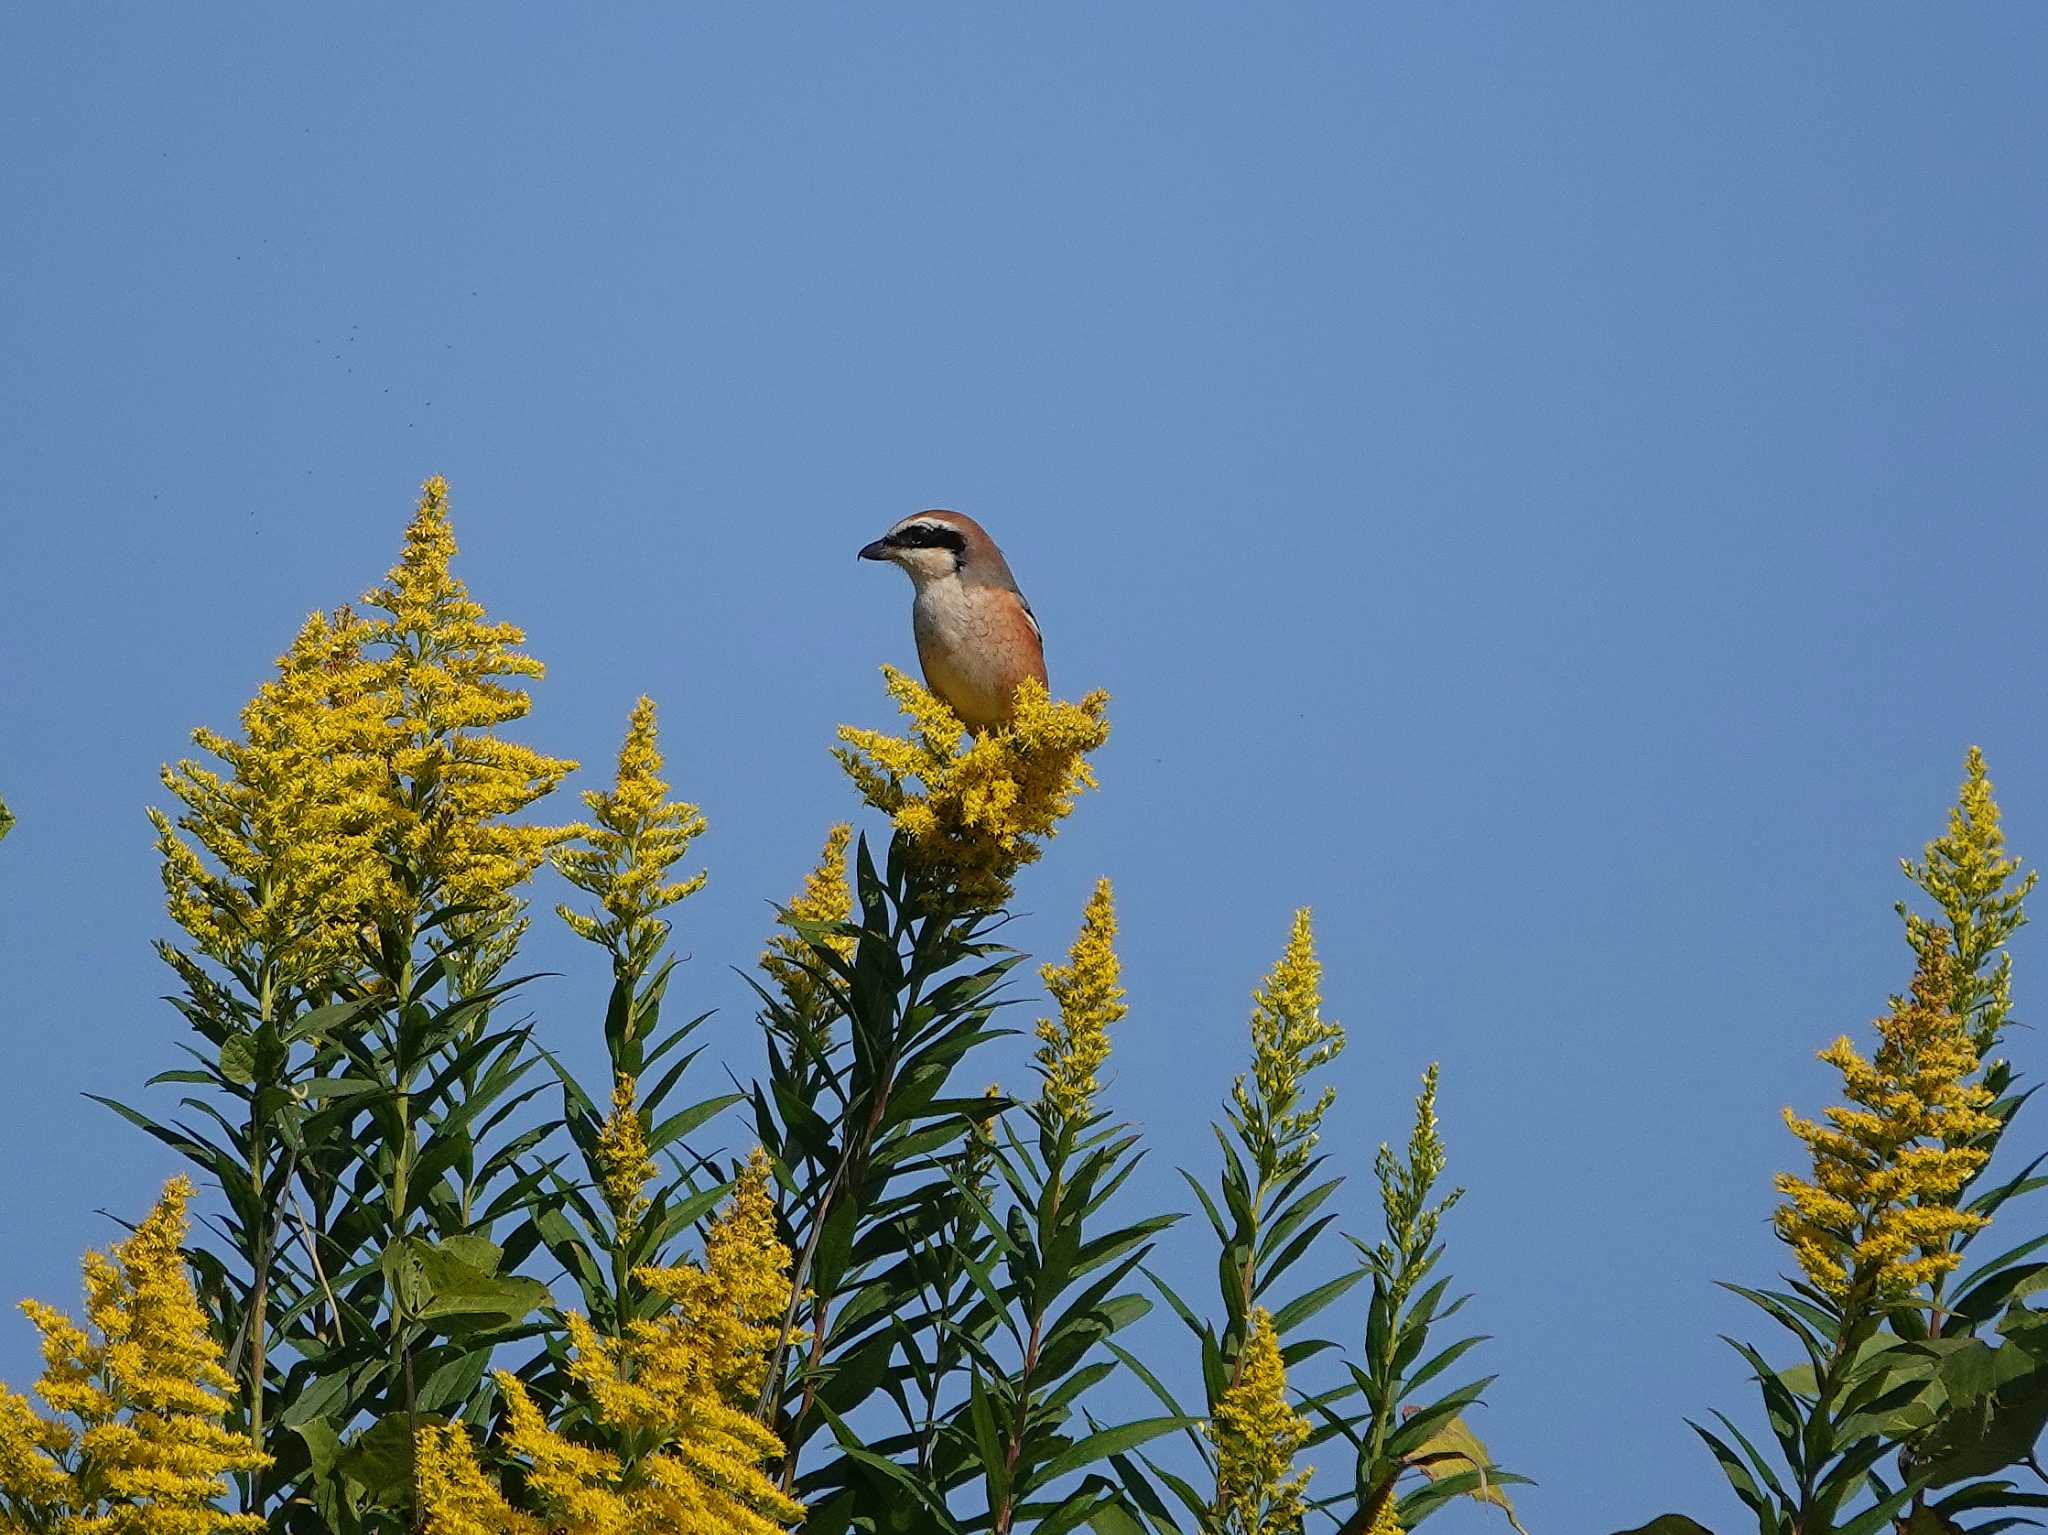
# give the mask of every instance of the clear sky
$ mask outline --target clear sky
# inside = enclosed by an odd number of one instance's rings
[[[994,529],[1045,625],[1055,689],[1116,694],[1102,787],[1021,886],[1019,940],[1045,954],[1065,944],[1096,874],[1117,879],[1131,999],[1113,1094],[1153,1142],[1137,1205],[1183,1207],[1174,1165],[1212,1167],[1207,1125],[1244,1054],[1248,994],[1301,902],[1316,908],[1332,1011],[1351,1031],[1325,1145],[1351,1172],[1346,1225],[1371,1229],[1371,1149],[1401,1133],[1418,1073],[1439,1058],[1453,1177],[1471,1188],[1446,1232],[1498,1381],[1477,1424],[1502,1461],[1541,1480],[1521,1501],[1536,1532],[1616,1530],[1673,1505],[1724,1523],[1735,1506],[1680,1416],[1753,1400],[1716,1331],[1762,1327],[1711,1283],[1773,1274],[1770,1173],[1795,1159],[1780,1107],[1818,1108],[1835,1084],[1811,1052],[1879,1011],[1907,976],[1896,861],[1938,830],[1969,742],[1986,748],[2018,852],[2048,854],[2048,725],[2042,716],[2048,490],[2048,11],[2039,6],[1193,5],[1095,7],[8,7],[0,19],[0,789],[22,821],[0,852],[0,1293],[75,1301],[77,1252],[147,1205],[171,1158],[77,1095],[137,1093],[182,1037],[148,940],[165,929],[143,807],[193,724],[227,726],[307,611],[360,593],[392,562],[420,479],[446,473],[472,589],[549,663],[529,738],[604,771],[636,692],[659,699],[677,784],[707,809],[710,886],[682,914],[683,999],[722,1009],[715,1044],[742,1073],[758,1057],[740,965],[853,796],[825,752],[835,722],[889,719],[875,667],[910,661],[907,584],[852,553],[907,510],[953,505]],[[531,1002],[550,1043],[596,1058],[599,956],[545,930]],[[1164,1263],[1206,1296],[1213,1254],[1191,1226]],[[33,1375],[32,1330],[0,1318],[0,1377]],[[2016,943],[2022,1018],[2048,965],[2037,929]],[[1161,1327],[1155,1355],[1188,1380],[1182,1336]],[[1493,1528],[1471,1507],[1431,1528]]]

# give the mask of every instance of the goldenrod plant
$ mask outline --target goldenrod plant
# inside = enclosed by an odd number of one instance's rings
[[[1307,1431],[1293,1441],[1286,1463],[1248,1454],[1227,1425],[1247,1422],[1246,1372],[1256,1363],[1248,1347],[1257,1331],[1275,1341],[1272,1359],[1259,1358],[1258,1411],[1272,1417],[1287,1403],[1286,1359],[1336,1346],[1326,1342],[1289,1343],[1290,1334],[1363,1280],[1362,1270],[1343,1270],[1284,1304],[1273,1304],[1275,1287],[1307,1254],[1336,1217],[1320,1209],[1343,1184],[1341,1175],[1318,1179],[1325,1160],[1315,1153],[1322,1120],[1334,1101],[1333,1089],[1309,1086],[1308,1077],[1343,1050],[1345,1030],[1322,1012],[1321,973],[1309,911],[1295,912],[1281,957],[1252,994],[1251,1065],[1231,1086],[1226,1127],[1213,1127],[1223,1161],[1215,1189],[1183,1168],[1181,1175],[1202,1209],[1219,1244],[1220,1319],[1202,1315],[1155,1275],[1152,1281],[1196,1338],[1205,1409],[1193,1417],[1208,1428],[1187,1435],[1202,1467],[1193,1483],[1151,1462],[1125,1462],[1122,1468],[1156,1529],[1178,1528],[1181,1517],[1206,1532],[1283,1532],[1299,1526],[1300,1499],[1293,1492],[1292,1450],[1308,1439]],[[1256,1462],[1266,1469],[1257,1485],[1246,1485],[1243,1468]],[[1154,1481],[1182,1505],[1171,1515]],[[1162,1402],[1179,1411],[1177,1399],[1154,1382]]]
[[[161,950],[183,984],[179,1007],[202,1040],[191,1065],[156,1078],[187,1086],[186,1117],[170,1122],[114,1105],[191,1160],[228,1200],[220,1236],[193,1253],[202,1292],[240,1386],[236,1417],[271,1457],[241,1476],[240,1506],[282,1528],[335,1531],[401,1520],[413,1494],[401,1461],[416,1422],[438,1413],[481,1419],[491,1404],[484,1378],[495,1336],[516,1329],[548,1296],[543,1283],[511,1271],[537,1239],[522,1215],[540,1189],[523,1159],[547,1127],[511,1128],[537,1058],[525,1029],[492,1026],[491,1005],[515,983],[489,982],[519,934],[518,889],[565,833],[516,821],[574,766],[497,734],[531,708],[521,681],[540,675],[517,627],[490,621],[454,573],[447,485],[436,476],[424,485],[399,561],[361,606],[312,616],[243,715],[241,738],[195,733],[208,756],[165,770],[179,812],[154,814],[170,911],[186,940]]]
[[[710,1226],[701,1263],[639,1270],[637,1281],[666,1304],[659,1317],[635,1320],[609,1339],[572,1311],[566,1320],[574,1349],[568,1374],[588,1410],[622,1449],[607,1449],[553,1427],[523,1382],[510,1372],[496,1376],[507,1402],[500,1447],[523,1474],[525,1509],[510,1503],[484,1472],[468,1429],[458,1425],[427,1425],[419,1433],[417,1471],[425,1535],[773,1535],[802,1519],[805,1509],[782,1493],[767,1470],[783,1447],[754,1417],[754,1398],[789,1295],[789,1251],[776,1237],[767,1159],[757,1152],[738,1177],[732,1199]]]
[[[1115,1114],[1117,1041],[1147,1013],[1125,993],[1112,886],[1096,883],[1066,954],[1036,973],[1049,1002],[1032,1030],[1009,1026],[1030,970],[1004,938],[1033,868],[1080,807],[1110,728],[1105,694],[1065,701],[1025,684],[1010,724],[973,734],[915,680],[886,672],[901,731],[848,724],[836,741],[859,813],[828,828],[751,971],[763,1064],[721,1061],[721,1092],[689,1092],[708,1014],[684,1007],[670,926],[702,885],[703,810],[673,790],[653,701],[634,703],[607,784],[584,792],[581,824],[559,825],[546,806],[574,765],[512,739],[541,664],[458,580],[447,485],[423,486],[397,565],[364,599],[310,616],[229,732],[199,731],[153,816],[190,1060],[156,1077],[184,1095],[168,1117],[109,1101],[195,1169],[110,1257],[88,1259],[87,1327],[31,1306],[47,1348],[39,1401],[0,1392],[0,1531],[7,1535],[886,1535],[1402,1535],[1457,1503],[1521,1530],[1506,1472],[1476,1431],[1483,1393],[1445,1260],[1456,1189],[1431,1065],[1404,1133],[1366,1158],[1325,1076],[1347,1039],[1327,1008],[1313,922],[1300,910],[1252,1000],[1244,1071],[1224,1087],[1215,1171],[1182,1177],[1212,1236],[1218,1291],[1204,1302],[1175,1293],[1157,1271],[1181,1215],[1128,1204],[1146,1133]],[[2018,1200],[2048,1178],[2000,1153],[2028,1093],[2002,1052],[2015,1007],[2010,943],[2034,883],[2009,852],[1983,757],[1973,750],[1948,827],[1905,870],[1927,901],[1905,915],[1912,978],[1865,1041],[1828,1045],[1841,1102],[1787,1118],[1800,1159],[1776,1184],[1785,1285],[1741,1291],[1790,1335],[1782,1355],[1737,1342],[1763,1398],[1763,1434],[1726,1415],[1699,1430],[1761,1532],[1784,1535],[1989,1532],[2048,1503],[2035,1443],[2048,1419],[2047,1238],[2018,1225]],[[519,961],[537,880],[569,887],[556,909],[612,983],[602,1020],[530,1016]],[[1341,1247],[1349,1172],[1371,1162],[1376,1230]],[[1194,1342],[1177,1360],[1141,1324],[1158,1300]],[[1009,1034],[1029,1091],[984,1087]],[[213,1207],[181,1256],[195,1183]],[[602,1076],[585,1084],[568,1063],[602,1042]],[[1706,1527],[1667,1513],[1644,1530],[1695,1535]]]
[[[970,1474],[993,1535],[1019,1529],[1076,1528],[1122,1501],[1120,1484],[1094,1467],[1188,1423],[1178,1413],[1104,1425],[1087,1419],[1076,1428],[1081,1393],[1116,1370],[1111,1339],[1150,1310],[1150,1301],[1126,1286],[1175,1216],[1155,1215],[1122,1224],[1104,1218],[1108,1201],[1136,1168],[1140,1135],[1097,1107],[1112,1034],[1127,1012],[1115,947],[1116,919],[1111,884],[1104,878],[1094,888],[1066,963],[1045,965],[1040,973],[1059,1015],[1037,1024],[1039,1093],[1020,1113],[1002,1117],[991,1146],[995,1184],[986,1194],[965,1181],[959,1191],[985,1223],[995,1260],[974,1276],[988,1303],[948,1320],[949,1329],[966,1331],[972,1364],[965,1412],[957,1415],[953,1449]]]
[[[193,1185],[179,1176],[169,1183],[155,1209],[110,1254],[88,1253],[84,1262],[87,1326],[81,1327],[55,1308],[31,1300],[22,1307],[42,1335],[45,1368],[35,1391],[45,1411],[28,1398],[0,1386],[0,1529],[56,1535],[255,1535],[265,1527],[261,1517],[221,1510],[233,1473],[249,1474],[266,1461],[252,1437],[227,1425],[237,1387],[194,1292],[181,1252]]]
[[[582,1433],[631,1466],[644,1448],[639,1431],[604,1416],[577,1382],[593,1354],[576,1339],[581,1329],[613,1349],[669,1312],[674,1299],[649,1277],[672,1273],[670,1255],[729,1187],[709,1163],[687,1152],[687,1137],[743,1096],[726,1091],[675,1109],[670,1104],[698,1051],[685,1048],[706,1017],[667,1027],[661,1012],[677,963],[668,950],[672,909],[704,886],[705,872],[677,872],[708,823],[696,805],[670,796],[653,701],[642,696],[631,709],[611,788],[584,792],[590,822],[576,826],[552,854],[562,875],[597,904],[588,914],[562,904],[557,911],[574,933],[606,951],[613,982],[602,1025],[609,1088],[592,1093],[551,1051],[547,1056],[562,1087],[561,1125],[576,1150],[577,1175],[550,1167],[529,1228],[565,1274],[556,1291],[573,1286],[582,1304],[577,1314],[556,1310],[541,1353],[520,1369],[521,1387],[557,1405],[557,1426]],[[747,1211],[768,1197],[758,1176],[748,1186]]]
[[[696,805],[669,797],[653,702],[643,695],[631,711],[611,788],[583,794],[592,821],[573,827],[553,858],[567,880],[596,901],[596,911],[585,914],[564,903],[557,912],[573,931],[607,953],[614,982],[602,1026],[609,1080],[607,1088],[590,1093],[551,1055],[564,1091],[563,1121],[581,1157],[582,1179],[553,1178],[537,1219],[538,1233],[580,1291],[587,1313],[607,1335],[616,1336],[645,1308],[630,1279],[637,1269],[658,1265],[673,1243],[719,1197],[723,1184],[705,1166],[686,1162],[666,1184],[656,1159],[740,1097],[728,1092],[670,1113],[665,1108],[696,1054],[682,1048],[705,1020],[700,1014],[673,1028],[663,1027],[662,1008],[677,961],[666,951],[672,922],[663,914],[704,887],[706,873],[675,874],[707,823]]]
[[[1104,694],[1067,704],[1026,690],[1012,725],[973,738],[937,697],[899,673],[887,674],[888,689],[912,725],[907,737],[847,727],[839,757],[859,791],[895,828],[880,868],[865,837],[855,843],[846,920],[836,922],[831,874],[810,883],[771,950],[761,995],[769,1079],[754,1089],[756,1132],[777,1163],[785,1237],[795,1253],[795,1292],[758,1406],[789,1446],[784,1485],[811,1505],[818,1528],[871,1528],[885,1509],[909,1499],[938,1528],[948,1528],[977,1466],[962,1445],[978,1402],[1013,1385],[1024,1355],[1006,1364],[987,1354],[983,1338],[1013,1315],[1015,1272],[1006,1293],[987,1266],[995,1249],[1014,1258],[1018,1239],[1007,1220],[986,1248],[967,1233],[990,1211],[977,1189],[990,1170],[1029,1179],[1004,1155],[1008,1132],[991,1129],[1012,1105],[946,1090],[963,1056],[1004,1032],[994,1023],[1004,981],[1022,956],[990,941],[1017,872],[1037,858],[1092,777],[1086,757],[1107,737]],[[997,1490],[982,1486],[988,1519],[1014,1521],[1027,1482],[996,1468]],[[1109,1453],[1106,1442],[1077,1462],[1049,1460],[1034,1471],[1047,1483]],[[978,1293],[967,1318],[945,1301],[965,1283]],[[1086,1194],[1057,1217],[1076,1232],[1089,1200]],[[1071,1270],[1037,1292],[1046,1305],[1079,1275]],[[895,1418],[889,1432],[853,1426],[874,1412]],[[1011,1415],[1020,1460],[1032,1425]],[[841,857],[835,833],[821,872]],[[914,1391],[898,1383],[899,1366],[913,1375]],[[1028,1384],[1016,1411],[1030,1416]]]
[[[1328,1158],[1317,1150],[1335,1092],[1308,1079],[1344,1049],[1346,1032],[1323,1011],[1322,976],[1310,912],[1296,911],[1282,955],[1253,994],[1251,1069],[1233,1084],[1226,1128],[1215,1127],[1223,1159],[1219,1203],[1201,1180],[1182,1172],[1217,1237],[1221,1319],[1206,1318],[1156,1277],[1152,1280],[1196,1338],[1207,1406],[1200,1433],[1189,1436],[1200,1471],[1192,1478],[1143,1453],[1116,1461],[1137,1514],[1132,1528],[1220,1535],[1293,1535],[1313,1516],[1328,1516],[1344,1535],[1412,1529],[1460,1495],[1494,1506],[1519,1530],[1506,1487],[1526,1479],[1498,1467],[1463,1418],[1492,1380],[1487,1376],[1434,1394],[1437,1379],[1481,1340],[1473,1336],[1431,1347],[1431,1330],[1458,1312],[1469,1297],[1448,1297],[1448,1277],[1425,1284],[1444,1255],[1437,1228],[1462,1191],[1432,1197],[1447,1162],[1436,1116],[1437,1070],[1427,1070],[1405,1156],[1382,1144],[1374,1163],[1386,1235],[1372,1243],[1350,1238],[1359,1258],[1282,1301],[1281,1281],[1307,1257],[1338,1216],[1324,1209],[1345,1180],[1319,1176]],[[1370,1279],[1361,1352],[1305,1333],[1305,1325]],[[1341,1358],[1345,1378],[1311,1392],[1290,1379],[1290,1371],[1322,1356]],[[1348,1489],[1313,1494],[1314,1456],[1330,1453],[1351,1463]],[[1176,1400],[1140,1360],[1123,1357],[1168,1407]]]
[[[1449,1276],[1433,1276],[1446,1250],[1438,1235],[1444,1217],[1463,1195],[1461,1187],[1437,1193],[1448,1159],[1436,1113],[1439,1072],[1434,1063],[1425,1071],[1409,1139],[1402,1154],[1383,1142],[1375,1159],[1384,1234],[1371,1244],[1352,1238],[1372,1282],[1361,1363],[1346,1364],[1363,1409],[1354,1415],[1331,1413],[1331,1421],[1354,1448],[1353,1511],[1340,1527],[1351,1535],[1377,1530],[1413,1530],[1452,1499],[1461,1495],[1499,1509],[1512,1529],[1522,1530],[1506,1488],[1528,1479],[1499,1467],[1463,1417],[1493,1380],[1485,1376],[1430,1397],[1424,1392],[1483,1340],[1472,1334],[1447,1342],[1432,1332],[1461,1310],[1469,1296],[1451,1296]],[[1342,1390],[1326,1400],[1347,1401]]]
[[[2001,819],[1982,753],[1972,747],[1946,831],[1903,869],[1936,908],[1929,914],[1898,906],[1914,961],[1911,983],[1875,1022],[1876,1048],[1867,1054],[1845,1035],[1819,1053],[1841,1075],[1844,1102],[1813,1120],[1788,1109],[1784,1118],[1808,1158],[1808,1172],[1779,1174],[1775,1228],[1795,1269],[1780,1290],[1728,1286],[1760,1307],[1799,1346],[1796,1358],[1780,1362],[1746,1341],[1729,1340],[1753,1372],[1775,1456],[1731,1417],[1716,1411],[1717,1428],[1693,1425],[1765,1535],[1875,1535],[1881,1531],[1999,1530],[2019,1521],[2018,1511],[2048,1507],[2048,1481],[2032,1451],[2048,1417],[2048,1315],[2026,1301],[2048,1284],[2048,1265],[2034,1259],[2048,1235],[2031,1236],[1979,1261],[1974,1248],[2013,1199],[2047,1185],[2037,1156],[2002,1181],[1982,1187],[2000,1142],[2029,1095],[1997,1052],[2012,1009],[2010,940],[2035,882],[2006,851]],[[1679,1535],[1705,1527],[1674,1513],[1643,1528]],[[2004,1473],[2024,1468],[2033,1480],[2023,1485]]]
[[[1216,1515],[1223,1535],[1298,1535],[1306,1514],[1305,1492],[1313,1469],[1296,1469],[1296,1455],[1311,1433],[1311,1423],[1292,1406],[1277,1332],[1270,1312],[1255,1306],[1235,1379],[1217,1403],[1206,1430],[1216,1452]]]

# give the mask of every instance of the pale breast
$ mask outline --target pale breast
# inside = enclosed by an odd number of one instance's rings
[[[917,594],[913,607],[913,629],[926,684],[970,726],[985,729],[1008,721],[1017,685],[1028,675],[1044,680],[1042,659],[1033,629],[1011,599],[994,588],[969,586],[956,580],[932,582]]]

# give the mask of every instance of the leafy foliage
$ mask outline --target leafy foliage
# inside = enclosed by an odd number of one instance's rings
[[[752,976],[765,1063],[721,1092],[688,1089],[708,1014],[670,1007],[674,911],[705,879],[685,864],[706,817],[670,790],[650,699],[634,705],[610,788],[585,793],[586,825],[523,821],[573,766],[506,737],[541,666],[455,579],[446,483],[426,483],[400,560],[364,605],[312,616],[229,735],[199,731],[201,755],[165,771],[175,809],[153,815],[177,944],[162,947],[190,1033],[168,1112],[99,1100],[179,1153],[219,1202],[183,1260],[183,1183],[112,1257],[88,1264],[90,1334],[44,1308],[46,1408],[0,1391],[0,1524],[13,1531],[313,1535],[687,1535],[800,1528],[809,1535],[1286,1535],[1324,1523],[1342,1535],[1400,1535],[1464,1497],[1520,1527],[1504,1471],[1472,1426],[1485,1389],[1445,1266],[1446,1160],[1430,1066],[1405,1145],[1374,1158],[1382,1231],[1330,1261],[1345,1179],[1321,1141],[1335,1094],[1315,1079],[1347,1042],[1322,1005],[1322,967],[1306,910],[1253,996],[1247,1067],[1227,1091],[1213,1176],[1181,1174],[1216,1244],[1216,1296],[1197,1305],[1151,1268],[1179,1215],[1126,1209],[1145,1137],[1110,1111],[1108,1066],[1126,1010],[1110,884],[1098,883],[1066,961],[1040,968],[1057,1016],[1038,1021],[1035,1095],[961,1087],[1006,1027],[1022,954],[1001,941],[1013,888],[1074,810],[1108,730],[1105,694],[1066,703],[1027,687],[1010,725],[972,737],[936,696],[891,671],[906,734],[844,727],[838,754],[860,796],[890,822],[886,844],[835,825]],[[2016,1201],[2047,1183],[2038,1159],[2011,1170],[1997,1154],[2030,1094],[2001,1052],[2014,1010],[2010,951],[2034,880],[2009,853],[1983,758],[1973,750],[1945,832],[1904,868],[1931,906],[1904,914],[1915,979],[1878,1025],[1877,1049],[1831,1045],[1847,1103],[1791,1124],[1813,1166],[1779,1181],[1792,1276],[1773,1289],[1735,1287],[1784,1334],[1774,1349],[1732,1339],[1763,1399],[1760,1431],[1719,1413],[1694,1428],[1766,1535],[2000,1531],[2048,1504],[2035,1446],[2048,1420],[2048,1238],[2012,1231]],[[578,1081],[548,1020],[520,1016],[527,881],[550,864],[580,895],[557,911],[608,960],[602,1081]],[[1133,1330],[1159,1299],[1189,1334],[1191,1411]],[[740,1160],[711,1138],[734,1108],[760,1146]],[[1631,1535],[1702,1535],[1671,1512]],[[1108,1409],[1136,1392],[1158,1406],[1134,1419]],[[1326,1320],[1365,1297],[1342,1342]]]
[[[1881,1048],[1869,1062],[1844,1038],[1821,1054],[1841,1069],[1854,1107],[1828,1110],[1829,1127],[1786,1116],[1814,1156],[1815,1179],[1779,1178],[1788,1200],[1778,1225],[1805,1277],[1777,1290],[1728,1286],[1756,1305],[1799,1346],[1792,1366],[1777,1365],[1748,1341],[1728,1340],[1753,1371],[1777,1460],[1722,1412],[1714,1429],[1693,1425],[1763,1535],[1873,1535],[1882,1529],[1999,1531],[2048,1498],[2000,1473],[2025,1466],[2046,1486],[2032,1452],[2048,1416],[2048,1375],[2041,1367],[2040,1313],[2024,1303],[2048,1282],[2048,1266],[2030,1259],[2048,1240],[2033,1237],[1980,1262],[1971,1250],[2010,1202],[2048,1182],[2034,1175],[2040,1159],[1979,1192],[2002,1138],[2030,1095],[1996,1052],[2011,1015],[2011,958],[2004,945],[2025,921],[2024,900],[2035,882],[2005,851],[2001,819],[1981,753],[1972,747],[1946,832],[1903,869],[1937,907],[1938,918],[1899,908],[1916,962],[1913,986],[1878,1024]],[[1959,1521],[1984,1512],[2003,1516],[1967,1527]]]

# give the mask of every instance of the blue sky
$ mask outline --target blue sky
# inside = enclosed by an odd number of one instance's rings
[[[710,884],[681,917],[687,999],[721,1009],[717,1047],[742,1072],[758,1054],[737,975],[851,795],[825,752],[835,722],[885,719],[876,665],[910,660],[906,585],[852,552],[907,510],[959,506],[994,529],[1045,625],[1055,689],[1116,694],[1102,785],[1020,889],[1020,942],[1057,951],[1098,872],[1117,879],[1132,1011],[1117,1045],[1115,1098],[1153,1137],[1133,1208],[1181,1208],[1174,1165],[1211,1166],[1207,1126],[1244,1054],[1248,994],[1302,902],[1316,908],[1332,1012],[1351,1029],[1325,1145],[1352,1173],[1346,1224],[1370,1229],[1372,1148],[1399,1135],[1419,1071],[1439,1059],[1453,1176],[1471,1189],[1446,1231],[1498,1380],[1478,1425],[1503,1461],[1540,1479],[1520,1501],[1532,1530],[1616,1530],[1673,1505],[1725,1523],[1735,1506],[1680,1417],[1750,1402],[1718,1331],[1755,1328],[1712,1281],[1772,1275],[1770,1174],[1795,1154],[1777,1115],[1832,1090],[1812,1050],[1865,1022],[1906,979],[1896,860],[1938,830],[1968,743],[1984,745],[2020,853],[2048,847],[2042,574],[2048,571],[2048,150],[2038,94],[2048,23],[2041,7],[1187,6],[430,9],[15,7],[0,17],[0,528],[0,788],[23,822],[1,851],[0,1294],[74,1299],[77,1251],[147,1203],[170,1160],[77,1095],[135,1093],[180,1037],[148,939],[165,931],[143,809],[193,724],[227,725],[307,610],[354,596],[391,563],[419,479],[448,474],[471,587],[549,663],[529,738],[603,770],[636,692],[659,699],[676,780],[710,815]],[[532,1005],[550,1042],[595,1055],[602,967],[547,930]],[[0,1378],[33,1375],[31,1329],[0,1320]],[[1206,1293],[1210,1251],[1186,1228],[1165,1266]],[[2048,954],[2033,931],[2015,944],[2023,1019]],[[1180,1339],[1160,1328],[1155,1353],[1185,1380]],[[1493,1528],[1475,1507],[1431,1528]]]

